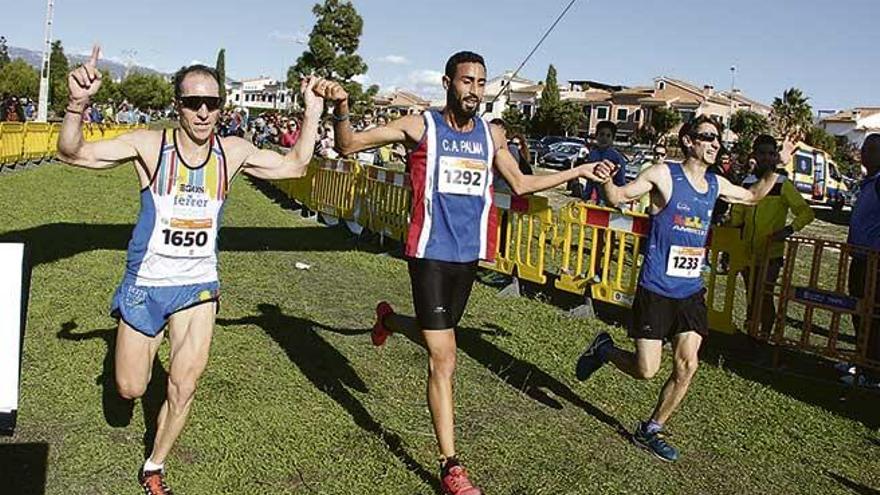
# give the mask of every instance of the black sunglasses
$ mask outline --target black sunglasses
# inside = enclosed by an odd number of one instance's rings
[[[719,135],[715,133],[695,133],[690,136],[697,140],[704,142],[712,142],[720,139]]]
[[[215,111],[219,109],[221,105],[221,98],[214,96],[183,96],[178,99],[183,107],[196,112],[200,110],[203,104],[205,105],[208,111]]]

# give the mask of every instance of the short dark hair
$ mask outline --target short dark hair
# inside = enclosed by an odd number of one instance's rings
[[[495,117],[497,118],[493,118],[490,122],[490,124],[496,125],[498,126],[506,129],[507,127],[506,123],[503,118],[501,118]]]
[[[191,74],[200,74],[212,77],[218,83],[218,95],[221,99],[225,99],[224,89],[224,85],[220,80],[220,76],[216,69],[202,64],[197,64],[183,67],[174,74],[173,79],[174,95],[177,100],[182,96],[182,84],[186,77]]]
[[[775,151],[778,146],[776,139],[772,136],[768,134],[761,134],[754,139],[752,147],[753,151],[757,151],[759,147],[763,145],[770,145]]]
[[[719,136],[719,143],[720,141],[722,132],[719,123],[715,120],[705,115],[700,115],[685,124],[684,123],[679,131],[678,140],[681,151],[686,155],[687,153],[687,149],[684,143],[684,137],[687,136],[691,137],[699,126],[706,124],[711,124],[716,130]]]
[[[616,136],[617,132],[617,125],[612,122],[608,120],[603,120],[598,123],[596,127],[596,131],[597,135],[602,129],[607,129],[611,131],[612,137]]]
[[[484,59],[481,55],[468,51],[460,51],[451,56],[448,60],[445,67],[445,75],[451,79],[455,77],[456,72],[458,65],[465,63],[477,63],[481,65],[486,69],[486,65]]]

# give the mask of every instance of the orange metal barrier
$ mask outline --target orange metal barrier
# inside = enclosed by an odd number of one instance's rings
[[[877,300],[880,263],[880,253],[840,242],[795,236],[787,239],[785,259],[780,280],[775,283],[766,281],[770,260],[765,260],[757,270],[760,283],[752,299],[754,310],[748,327],[750,335],[778,346],[818,354],[832,359],[849,362],[864,367],[880,369],[880,346],[874,342],[880,338],[880,305]],[[760,315],[766,304],[775,303],[776,316],[771,330],[767,333],[762,332]],[[858,258],[861,265],[852,270],[850,265]],[[862,291],[850,291],[854,284],[861,287]],[[848,316],[853,325],[843,320]]]

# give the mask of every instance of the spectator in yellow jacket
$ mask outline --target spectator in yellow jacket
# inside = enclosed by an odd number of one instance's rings
[[[729,225],[742,228],[752,266],[759,270],[763,263],[767,260],[767,270],[764,287],[768,288],[775,284],[782,266],[785,246],[783,241],[795,232],[802,229],[814,220],[815,215],[792,182],[781,173],[771,192],[755,206],[735,205],[732,210]],[[757,137],[753,144],[753,154],[756,161],[755,171],[743,181],[743,187],[748,187],[758,180],[768,168],[775,168],[781,165],[777,142],[772,136],[764,134]],[[766,336],[772,327],[775,310],[772,294],[766,290],[761,307],[761,330]],[[763,288],[757,284],[750,284],[748,270],[743,275],[748,288],[749,298],[747,318],[752,319],[755,291]],[[793,214],[792,222],[788,223],[789,212]]]

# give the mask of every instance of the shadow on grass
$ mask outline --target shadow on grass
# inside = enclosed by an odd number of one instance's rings
[[[121,224],[52,223],[26,229],[0,234],[0,242],[24,242],[29,246],[32,266],[68,258],[84,252],[96,250],[125,250],[133,230],[133,224]],[[357,238],[351,235],[345,227],[327,228],[297,227],[225,227],[220,230],[219,242],[220,252],[307,251],[348,251],[361,246]],[[369,248],[375,247],[370,243]]]
[[[224,326],[241,325],[256,325],[263,329],[287,354],[289,358],[315,387],[332,399],[344,409],[361,429],[381,439],[391,453],[410,471],[417,475],[438,493],[440,489],[440,480],[406,452],[400,437],[384,428],[348,389],[364,393],[368,392],[366,385],[356,372],[346,357],[317,333],[316,329],[325,330],[344,335],[359,335],[368,333],[370,329],[341,329],[328,327],[310,320],[284,314],[276,304],[258,304],[259,314],[238,319],[218,319],[217,323]]]
[[[511,334],[495,324],[486,324],[484,329],[464,327],[456,329],[456,347],[476,361],[506,384],[545,406],[555,409],[562,409],[563,405],[558,399],[565,401],[612,428],[625,439],[629,439],[629,433],[621,422],[583,399],[569,387],[534,364],[523,359],[516,357],[484,338],[486,336],[505,337]],[[425,348],[425,344],[415,318],[397,314],[396,326],[404,328],[403,335],[415,344]]]
[[[880,495],[880,490],[875,489],[858,483],[838,474],[829,471],[825,471],[825,474],[839,483],[854,493],[861,495]]]
[[[712,366],[721,367],[734,373],[744,379],[762,384],[799,401],[821,407],[837,415],[857,421],[872,429],[880,428],[880,417],[876,413],[880,408],[880,395],[870,391],[840,383],[831,362],[814,355],[778,349],[779,367],[774,367],[774,352],[778,350],[770,345],[756,342],[742,334],[729,335],[713,332],[705,342],[700,352],[701,361]]]
[[[73,332],[78,326],[73,320],[63,324],[57,335],[60,340],[81,341],[96,339],[104,341],[106,348],[102,371],[96,378],[95,383],[102,386],[102,407],[106,423],[113,427],[127,427],[131,420],[135,401],[122,398],[118,393],[115,381],[115,346],[116,328],[100,329],[82,333]],[[157,356],[153,361],[151,379],[144,394],[140,399],[143,412],[145,432],[143,438],[144,458],[148,457],[152,450],[157,430],[157,425],[160,409],[167,395],[168,375]]]
[[[48,443],[1,443],[0,448],[0,480],[2,480],[2,493],[11,494],[43,495],[45,491],[48,461],[49,447]]]
[[[842,333],[848,330],[852,330],[849,320],[849,318],[841,318],[840,326],[837,338],[838,342],[844,342],[856,346],[856,338],[854,333]],[[828,338],[831,333],[830,329],[819,325],[813,322],[810,331],[811,336],[816,335]],[[800,330],[805,329],[805,321],[786,315],[786,326],[792,328]]]

